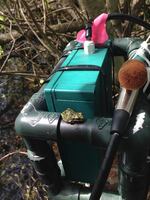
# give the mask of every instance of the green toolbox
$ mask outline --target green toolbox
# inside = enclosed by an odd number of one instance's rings
[[[51,77],[49,82],[44,89],[47,104],[49,112],[62,112],[69,108],[73,109],[77,112],[82,112],[85,120],[88,118],[92,118],[95,116],[108,117],[112,116],[112,100],[111,63],[110,56],[109,45],[102,47],[97,47],[93,54],[86,55],[83,48],[79,44],[72,50],[67,52],[62,58],[63,60],[57,68]],[[77,181],[90,183],[94,183],[96,177],[106,149],[93,147],[90,145],[74,142],[73,143],[64,141],[62,141],[60,137],[60,141],[58,145],[62,160],[65,172],[66,178],[72,181]]]

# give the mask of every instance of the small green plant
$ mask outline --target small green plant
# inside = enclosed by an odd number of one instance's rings
[[[1,59],[4,53],[4,51],[1,45],[0,48],[0,59]]]
[[[5,21],[5,17],[1,15],[0,16],[0,32],[2,29],[3,31],[5,27],[4,26],[1,22],[4,22]]]

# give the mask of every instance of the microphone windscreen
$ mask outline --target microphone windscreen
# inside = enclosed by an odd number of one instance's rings
[[[128,90],[133,90],[141,88],[146,82],[147,80],[147,71],[144,63],[138,60],[136,60],[132,59],[134,60],[129,60],[124,63],[123,64],[118,73],[118,78],[120,85]]]

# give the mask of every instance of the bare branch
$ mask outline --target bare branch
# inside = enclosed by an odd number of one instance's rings
[[[20,4],[20,8],[22,12],[21,12],[24,18],[28,24],[33,33],[35,34],[38,39],[49,52],[53,54],[51,55],[55,54],[56,57],[58,55],[59,56],[61,55],[61,51],[60,53],[58,49],[56,49],[56,48],[48,38],[43,32],[39,25],[35,19],[26,1],[24,0],[22,0],[22,1],[24,5],[28,11],[29,12],[30,16],[34,23],[41,36],[42,36],[44,41],[41,40],[33,29],[28,22],[28,21],[24,14],[22,10],[21,3]],[[48,47],[51,46],[51,49]],[[20,0],[19,1],[20,3]]]
[[[58,33],[64,33],[77,31],[84,27],[84,24],[82,23],[80,23],[76,21],[72,21],[72,23],[68,22],[61,24],[59,24],[51,26],[52,29]]]
[[[46,1],[42,0],[43,10],[43,18],[44,20],[43,25],[44,23],[43,28],[43,32],[46,33],[46,9],[45,2]]]
[[[22,72],[12,71],[2,71],[1,73],[0,71],[0,76],[6,75],[10,75],[13,76],[11,75],[15,76],[19,75],[20,76],[33,77],[46,78],[48,78],[48,75],[36,75],[33,73],[27,73],[26,71]]]
[[[87,11],[88,14],[91,19],[92,17],[92,19],[97,16],[101,13],[106,11],[105,2],[105,0],[96,0],[98,1],[88,0],[89,1],[85,0],[78,0],[80,6],[82,10],[83,11]]]
[[[141,9],[142,5],[146,4],[145,3],[145,0],[133,0],[131,6],[131,14],[135,16],[139,16],[138,15]]]
[[[3,70],[10,56],[12,51],[13,51],[15,44],[16,40],[14,38],[12,34],[12,23],[10,20],[10,35],[13,41],[11,48],[3,64],[0,69],[0,72]]]
[[[14,151],[16,152],[12,152],[7,154],[1,158],[0,157],[0,162],[2,162],[8,158],[14,155],[18,154],[27,156],[27,152],[21,151]]]
[[[34,30],[27,19],[27,18],[24,13],[22,9],[20,1],[19,0],[20,10],[22,15],[24,19],[28,25],[33,34],[34,34],[42,45],[51,53],[51,49],[45,44]],[[37,23],[36,22],[36,24],[37,24]],[[40,30],[41,32],[41,29]]]
[[[106,0],[106,4],[107,10],[109,13],[117,13],[119,9],[119,0]],[[113,21],[111,22],[114,30],[117,36],[120,37],[122,36],[122,29],[121,22],[117,20],[118,21]]]
[[[145,3],[145,0],[132,0],[130,4],[130,11],[131,13],[130,14],[134,16],[138,16],[140,12],[142,5],[146,4]],[[126,36],[130,36],[134,25],[133,23],[129,23],[129,21],[126,25],[125,29],[124,30],[124,35]]]
[[[24,30],[22,26],[21,26],[19,22],[13,14],[10,8],[8,3],[6,2],[8,1],[3,0],[3,2],[5,5],[7,9],[9,14],[11,17],[16,23],[18,27],[18,31],[21,35],[25,37],[27,41],[31,44],[32,48],[36,51],[40,51],[39,50],[35,45],[32,40],[33,39],[29,39],[31,38],[25,35],[27,34],[25,34],[27,30],[26,29]],[[48,67],[49,66],[49,62],[47,62]]]
[[[14,30],[13,29],[10,36],[10,32],[8,33],[1,33],[0,36],[0,44],[2,45],[10,42],[11,40],[12,42],[12,35],[14,39],[20,38],[21,36],[21,35],[18,31]]]

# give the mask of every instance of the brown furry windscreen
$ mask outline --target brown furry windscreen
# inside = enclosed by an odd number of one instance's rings
[[[146,83],[147,79],[147,71],[144,63],[138,60],[129,60],[124,63],[123,64],[119,71],[118,75],[118,79],[120,83],[121,87],[123,87],[129,90],[134,90],[140,88]]]

